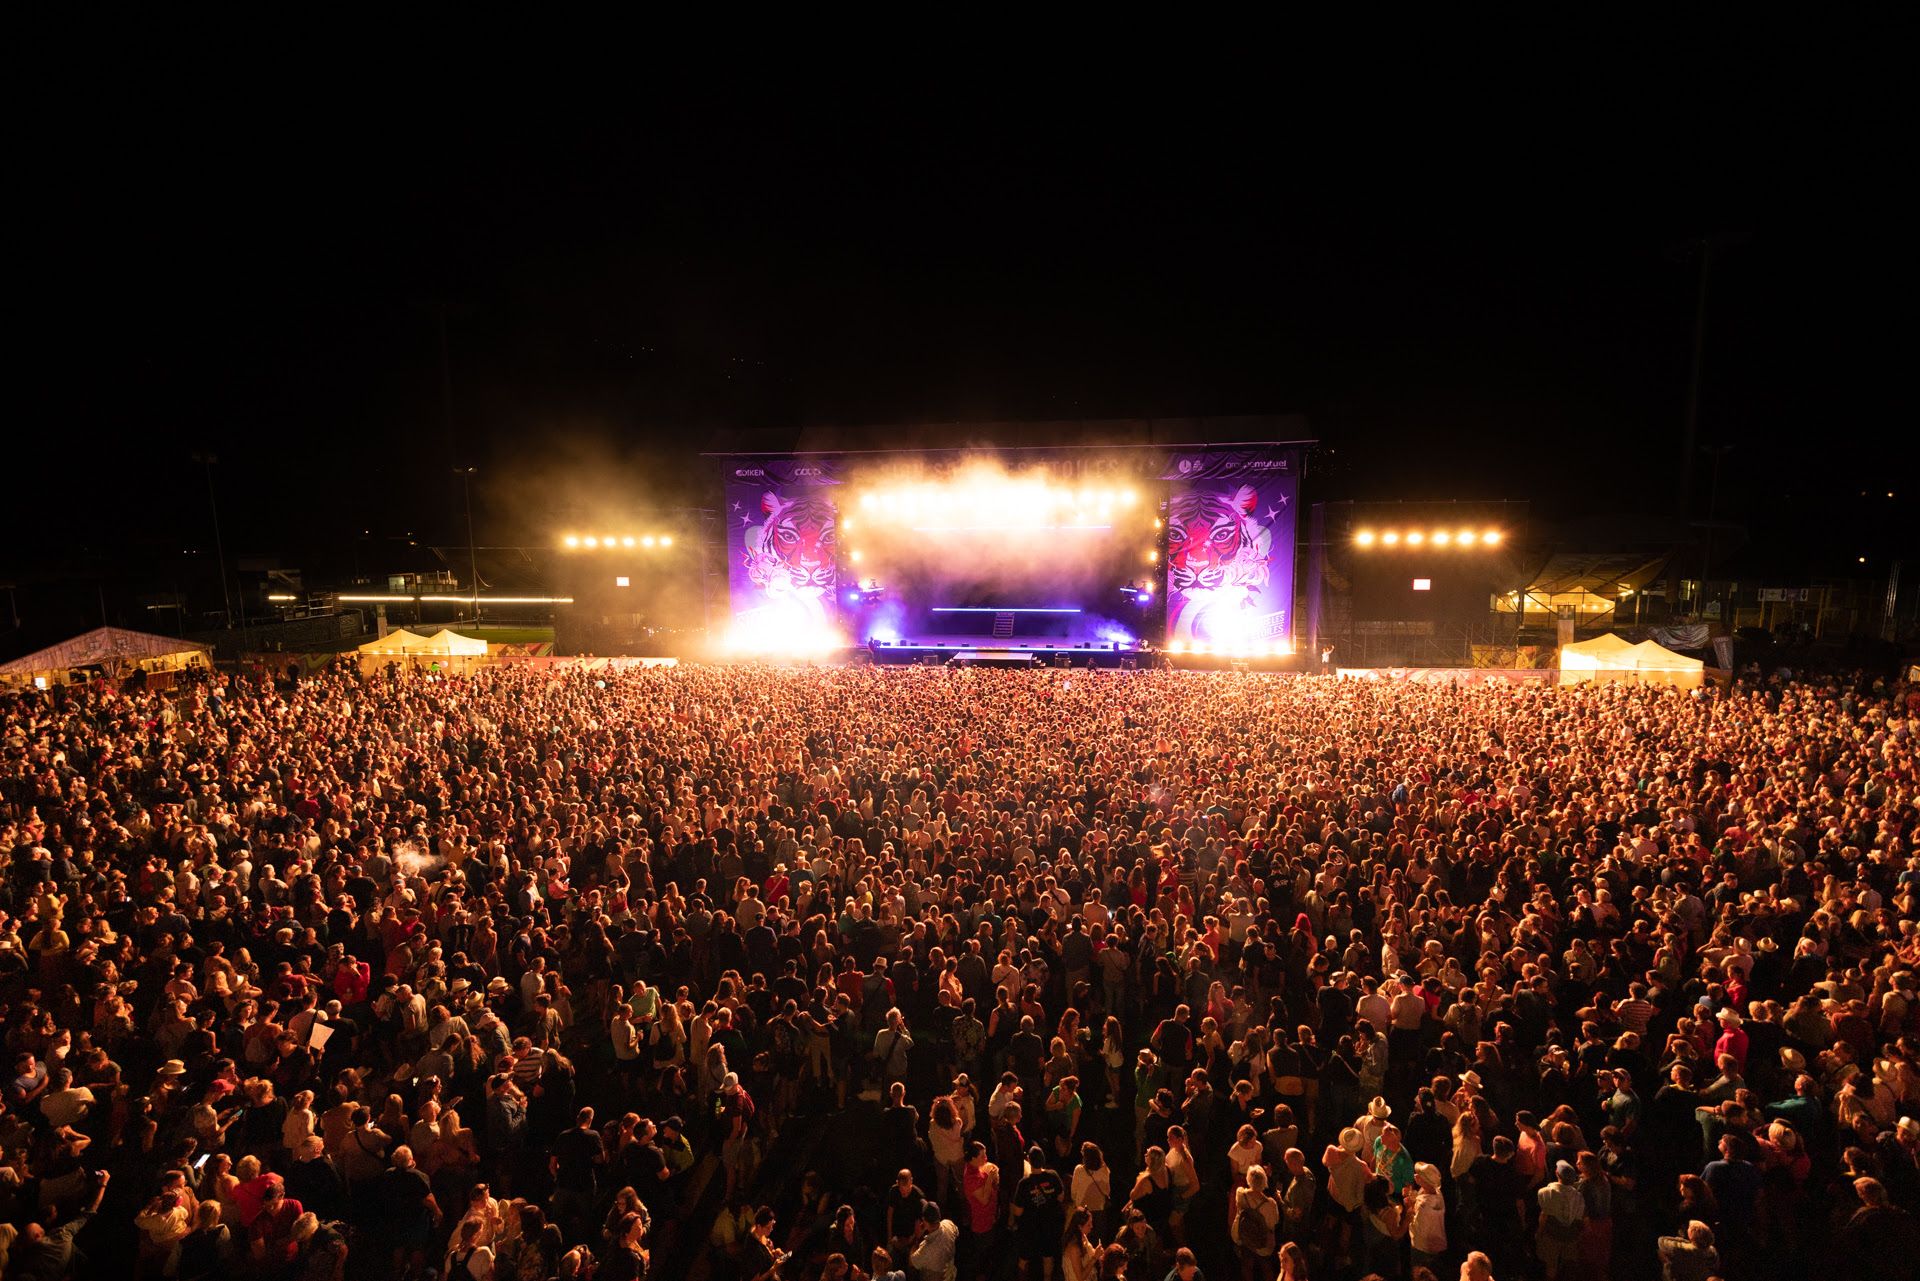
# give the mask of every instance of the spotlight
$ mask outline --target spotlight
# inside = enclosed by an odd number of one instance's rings
[[[656,539],[651,535],[647,535],[642,541],[644,546],[651,548],[655,545]]]
[[[1388,531],[1381,535],[1381,541],[1384,545],[1391,546],[1397,545],[1400,540],[1400,534],[1396,531]]]
[[[843,531],[847,531],[853,529],[853,522],[851,518],[842,518],[839,523],[839,528]]]
[[[1463,547],[1472,547],[1476,540],[1476,533],[1469,529],[1460,529],[1456,535],[1456,540]]]
[[[1122,506],[1130,506],[1134,505],[1138,497],[1137,492],[1131,489],[1120,491],[1119,500]]]
[[[576,536],[569,535],[564,538],[564,545],[570,549],[577,549],[580,545],[580,539]]]
[[[1144,606],[1149,604],[1152,598],[1150,592],[1144,591],[1136,593],[1136,602],[1140,605]]]
[[[1157,550],[1153,550],[1148,552],[1147,559],[1149,563],[1157,563],[1159,558]]]
[[[598,539],[593,536],[588,536],[584,538],[584,546],[589,549],[597,548],[598,544]]]
[[[1452,537],[1449,531],[1443,530],[1435,530],[1432,535],[1432,541],[1435,546],[1442,547],[1449,545]]]
[[[1418,546],[1424,543],[1425,537],[1421,531],[1416,530],[1407,532],[1406,541],[1409,546]]]
[[[670,547],[673,543],[672,536],[660,536],[659,542],[662,547]]]
[[[1486,530],[1481,535],[1481,540],[1485,545],[1492,546],[1498,545],[1502,540],[1503,536],[1501,532],[1496,530]]]
[[[1362,530],[1357,532],[1354,541],[1359,547],[1371,547],[1376,540],[1376,535],[1372,530]]]
[[[1186,646],[1184,642],[1180,641],[1173,641],[1167,647],[1169,652],[1176,655],[1183,654],[1186,650]]]
[[[615,536],[606,536],[602,541],[604,546],[610,549],[616,546],[617,541]]]
[[[861,552],[857,549],[850,552],[850,561],[857,563],[862,559]]]
[[[860,506],[865,509],[871,510],[876,504],[875,496],[870,492],[861,494],[860,502]]]
[[[629,548],[635,547],[636,542],[635,537],[629,535],[622,538],[622,546]]]

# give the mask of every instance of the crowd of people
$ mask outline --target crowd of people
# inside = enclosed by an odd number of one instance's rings
[[[1920,1253],[1920,904],[1914,691],[1873,680],[1745,679],[1693,692],[1629,685],[1420,685],[1237,673],[686,666],[622,671],[187,675],[170,689],[78,687],[0,699],[0,1019],[12,1068],[0,1093],[0,1280],[437,1277],[450,1281],[630,1280],[673,1269],[725,1281],[1396,1281],[1437,1277],[1492,1281],[1912,1276]]]

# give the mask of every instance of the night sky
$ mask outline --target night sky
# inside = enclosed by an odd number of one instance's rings
[[[699,450],[837,442],[872,424],[1293,413],[1320,439],[1305,498],[1530,498],[1538,515],[1673,512],[1702,236],[1717,235],[1699,439],[1730,445],[1719,510],[1797,572],[1840,573],[1913,544],[1911,495],[1881,496],[1914,477],[1913,407],[1903,385],[1912,253],[1874,107],[1810,106],[1760,86],[1644,99],[1627,83],[1576,111],[1518,99],[1462,113],[1414,100],[1366,125],[1342,102],[1148,93],[1053,94],[1045,105],[904,90],[816,109],[804,89],[763,101],[635,99],[617,108],[315,105],[104,89],[89,110],[38,126],[17,159],[24,408],[5,575],[31,576],[44,556],[156,557],[210,545],[204,479],[190,455],[215,451],[228,551],[319,565],[361,533],[450,539],[450,463],[474,464],[480,542],[541,541],[581,506],[704,499]],[[451,432],[442,406],[441,318],[453,391]]]

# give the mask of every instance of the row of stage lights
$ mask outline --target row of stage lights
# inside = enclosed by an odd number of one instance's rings
[[[1290,643],[1283,641],[1268,643],[1259,642],[1210,644],[1206,642],[1190,642],[1173,641],[1166,646],[1166,651],[1173,655],[1191,654],[1204,656],[1208,655],[1235,658],[1282,657],[1290,655],[1293,651]]]
[[[1478,531],[1462,528],[1457,530],[1437,529],[1430,531],[1415,530],[1401,531],[1392,529],[1378,532],[1368,529],[1358,530],[1353,537],[1354,544],[1360,548],[1405,546],[1412,547],[1426,546],[1471,548],[1477,546],[1492,548],[1500,545],[1504,536],[1501,531],[1492,529]]]
[[[674,541],[671,535],[649,535],[587,536],[569,535],[563,538],[562,545],[566,550],[610,550],[642,548],[662,548],[671,547]]]
[[[1068,523],[1082,526],[1110,519],[1117,509],[1133,508],[1139,501],[1138,491],[1128,488],[1068,488],[1043,483],[1013,483],[984,485],[914,485],[864,492],[858,498],[859,507],[868,513],[986,522],[999,526]]]

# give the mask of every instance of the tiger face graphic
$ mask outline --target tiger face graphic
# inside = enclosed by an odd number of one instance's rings
[[[770,490],[762,495],[764,522],[746,531],[744,563],[751,581],[772,597],[785,597],[817,602],[831,592],[836,582],[835,547],[837,513],[831,501],[816,497],[787,499]]]
[[[1203,617],[1216,611],[1250,610],[1269,579],[1272,533],[1254,515],[1258,494],[1251,486],[1242,486],[1232,492],[1191,492],[1175,498],[1170,505],[1168,525],[1168,578],[1171,636],[1176,639],[1206,639]]]

